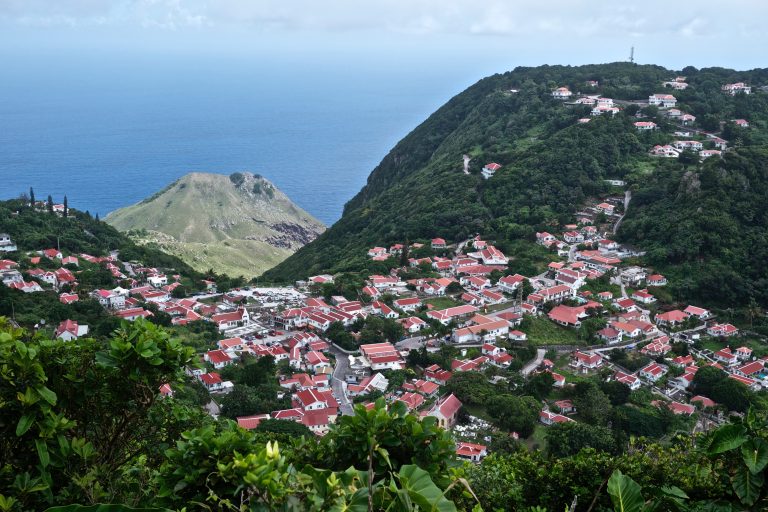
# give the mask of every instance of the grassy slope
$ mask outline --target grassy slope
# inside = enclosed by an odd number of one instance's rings
[[[356,271],[382,271],[364,255],[368,247],[441,236],[452,242],[478,232],[512,256],[518,256],[515,247],[533,240],[533,232],[572,222],[574,210],[587,199],[608,193],[607,179],[625,179],[636,193],[622,228],[621,239],[649,251],[648,263],[675,278],[679,285],[669,287],[677,299],[709,305],[746,302],[750,297],[768,304],[768,277],[762,264],[768,251],[764,197],[768,181],[763,162],[768,151],[768,95],[759,91],[747,97],[731,97],[721,93],[720,84],[742,81],[758,86],[768,83],[768,68],[741,72],[719,68],[681,70],[691,85],[686,91],[675,91],[679,108],[696,116],[699,127],[718,131],[720,121],[745,117],[752,125],[746,131],[727,135],[735,149],[721,162],[717,159],[684,170],[682,162],[653,159],[646,154],[653,145],[671,143],[673,126],[665,116],[649,113],[663,130],[640,134],[632,125],[636,118],[623,112],[612,119],[603,116],[581,126],[576,121],[590,112],[588,107],[566,106],[550,97],[549,92],[558,85],[619,100],[640,99],[665,91],[660,83],[682,73],[657,67],[618,63],[581,67],[549,66],[523,68],[484,79],[449,101],[394,147],[371,174],[365,187],[346,205],[343,217],[322,236],[264,275],[270,280],[285,281],[325,272]],[[486,181],[477,176],[481,167],[492,160],[504,165],[494,178]],[[470,176],[461,173],[461,155],[471,153]],[[584,80],[600,80],[600,89],[585,91]]]
[[[243,184],[237,187],[226,175],[190,173],[153,196],[137,204],[112,212],[105,220],[122,231],[142,230],[137,240],[141,243],[156,243],[165,250],[182,258],[195,268],[201,270],[211,268],[233,274],[256,275],[280,262],[323,230],[322,224],[297,206],[265,179],[246,175]]]

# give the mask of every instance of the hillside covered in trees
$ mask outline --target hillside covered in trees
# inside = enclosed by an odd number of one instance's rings
[[[674,278],[670,286],[676,297],[716,305],[753,298],[765,305],[768,299],[764,264],[768,243],[765,235],[766,219],[762,204],[768,179],[764,163],[768,138],[768,95],[756,87],[768,83],[768,69],[739,72],[721,68],[668,70],[658,66],[615,63],[602,65],[523,68],[485,78],[449,101],[396,145],[371,174],[365,187],[346,205],[343,217],[319,238],[264,275],[268,281],[286,281],[324,272],[378,270],[377,264],[366,258],[367,247],[440,237],[455,242],[477,232],[514,258],[528,251],[536,231],[575,220],[574,214],[584,201],[612,191],[606,179],[623,180],[635,196],[617,238],[646,251],[649,262]],[[656,107],[633,104],[655,93],[675,93],[678,108],[697,117],[694,129],[717,132],[730,143],[722,159],[662,159],[648,155],[653,145],[670,143],[663,130],[641,133],[633,125],[637,111],[668,132],[672,124]],[[577,121],[590,115],[590,106],[568,104],[552,98],[552,89],[566,85],[572,92],[613,98],[623,108],[617,115],[596,117],[586,124]],[[742,81],[754,86],[752,95],[722,93],[722,84]],[[684,74],[690,87],[680,91],[665,90],[662,83]],[[481,178],[480,169],[491,161],[503,166],[489,181]],[[736,118],[749,120],[749,128],[738,128],[730,121]],[[469,175],[462,171],[462,155],[470,155]],[[592,80],[600,82],[596,88],[585,85]],[[713,286],[723,293],[712,294]]]

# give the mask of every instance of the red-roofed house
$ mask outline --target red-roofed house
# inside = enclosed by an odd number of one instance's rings
[[[542,424],[549,426],[558,423],[565,423],[575,421],[570,418],[561,414],[554,413],[550,411],[541,411],[539,415],[539,419]]]
[[[462,403],[452,394],[442,397],[437,401],[427,415],[437,418],[437,425],[448,430],[455,425]]]
[[[570,366],[584,373],[595,370],[602,366],[603,361],[602,356],[598,353],[589,354],[580,351],[576,351],[571,354],[571,359]]]
[[[715,324],[707,328],[707,333],[712,336],[716,336],[729,337],[738,334],[738,329],[734,326],[730,324]]]
[[[655,318],[655,322],[659,325],[663,326],[672,327],[678,325],[682,323],[689,318],[689,315],[682,311],[678,310],[673,310],[668,312],[657,314]]]
[[[204,356],[204,360],[212,364],[214,368],[219,369],[234,363],[233,358],[223,350],[213,350],[207,352]]]
[[[664,366],[658,364],[658,363],[653,362],[643,368],[638,372],[639,376],[649,380],[652,382],[656,382],[657,381],[664,376],[667,370]]]
[[[641,386],[641,381],[637,376],[618,371],[614,375],[614,380],[621,383],[626,385],[632,390],[638,390]]]
[[[487,456],[487,446],[460,441],[456,443],[456,454],[459,458],[473,462],[479,462]]]
[[[262,420],[270,419],[270,414],[259,414],[250,416],[237,417],[237,423],[239,427],[249,430],[256,429]]]
[[[72,320],[65,320],[59,324],[55,332],[55,337],[66,341],[70,341],[86,335],[90,328],[86,325],[80,325],[76,322]]]

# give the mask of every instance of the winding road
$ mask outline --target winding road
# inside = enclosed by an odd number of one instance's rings
[[[624,198],[624,210],[622,214],[619,218],[614,226],[613,231],[614,236],[618,231],[622,221],[627,212],[631,199],[632,195],[630,190],[626,190]]]

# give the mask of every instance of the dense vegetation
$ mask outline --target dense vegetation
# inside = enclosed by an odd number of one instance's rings
[[[21,251],[36,251],[52,248],[57,248],[67,254],[87,253],[96,256],[106,256],[112,251],[119,251],[121,259],[125,261],[140,261],[147,266],[174,269],[180,273],[191,276],[196,274],[190,267],[179,259],[154,248],[135,244],[127,237],[111,226],[93,217],[87,212],[81,212],[71,209],[67,218],[34,210],[28,207],[26,199],[0,201],[0,233],[8,233]]]
[[[107,343],[83,338],[65,343],[14,329],[0,317],[0,510],[7,512],[41,511],[56,505],[110,503],[181,510],[253,511],[262,510],[411,511],[422,510],[562,510],[578,498],[575,510],[624,511],[669,510],[712,511],[763,510],[768,505],[764,481],[768,455],[766,420],[749,410],[744,417],[699,438],[674,437],[665,445],[639,438],[617,447],[605,427],[569,426],[551,428],[551,453],[522,450],[515,442],[503,443],[479,466],[454,461],[452,435],[437,426],[434,418],[410,415],[399,401],[386,408],[382,399],[371,411],[359,406],[354,416],[342,416],[329,434],[319,440],[301,435],[307,432],[273,421],[254,431],[243,430],[227,419],[215,420],[203,412],[181,369],[193,363],[193,352],[160,328],[142,321],[120,327]],[[510,399],[498,409],[510,422],[515,419],[504,409],[535,409],[535,399]],[[168,381],[177,391],[173,397],[159,398],[157,388]],[[585,389],[577,407],[588,407],[587,399],[597,391]],[[101,510],[120,511],[132,509],[117,506]],[[76,506],[53,510],[77,511]]]
[[[719,68],[667,70],[660,67],[618,63],[577,67],[549,66],[522,68],[485,78],[448,102],[394,147],[370,176],[365,187],[346,205],[344,215],[332,228],[264,276],[271,281],[286,281],[328,271],[378,271],[382,264],[365,258],[367,247],[440,236],[453,242],[479,232],[513,257],[530,258],[527,248],[536,231],[574,220],[575,209],[586,200],[612,191],[604,179],[624,179],[635,194],[619,238],[647,250],[649,262],[675,278],[683,276],[672,289],[676,297],[713,305],[754,300],[768,304],[765,265],[768,243],[765,236],[766,218],[762,203],[768,181],[764,164],[768,139],[768,97],[762,92],[731,97],[720,92],[721,84],[742,81],[758,87],[768,81],[768,70],[741,72]],[[649,157],[647,151],[655,144],[671,142],[672,137],[662,132],[639,134],[632,125],[638,106],[630,105],[614,118],[603,116],[581,126],[575,122],[589,113],[589,107],[565,105],[549,96],[552,89],[564,85],[587,94],[598,94],[618,100],[645,99],[651,94],[665,92],[661,84],[679,74],[685,75],[690,86],[686,91],[674,91],[680,109],[696,116],[699,128],[720,131],[720,122],[742,117],[750,122],[749,129],[740,129],[727,122],[721,131],[733,148],[722,161],[714,158],[702,165],[687,158],[671,161]],[[504,165],[491,180],[483,180],[478,173],[485,163],[494,161]],[[672,125],[655,107],[647,107],[643,113],[665,129]],[[462,154],[471,155],[470,175],[462,173]],[[585,80],[599,80],[601,87],[587,90]]]

